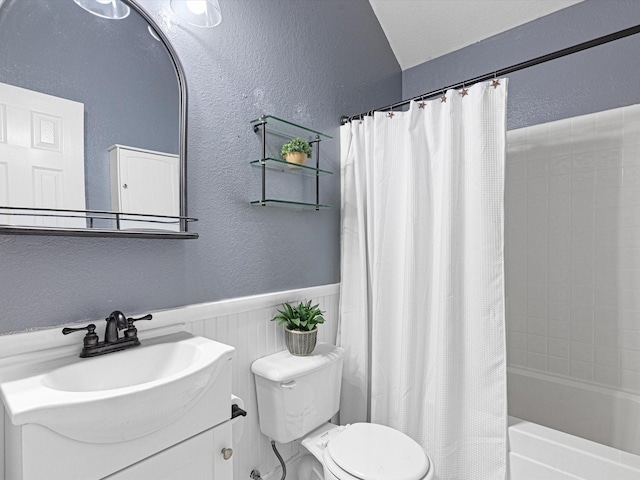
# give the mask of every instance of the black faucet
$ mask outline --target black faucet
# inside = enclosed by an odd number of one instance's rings
[[[114,311],[105,319],[107,323],[105,331],[105,338],[103,342],[100,342],[98,336],[95,332],[96,325],[90,323],[87,327],[75,328],[64,328],[61,332],[65,335],[77,331],[88,330],[83,341],[83,348],[79,356],[83,358],[95,356],[126,349],[140,344],[134,322],[141,320],[151,320],[153,315],[149,314],[136,319],[132,318],[128,318],[120,311]],[[118,332],[126,328],[124,335],[121,339]]]
[[[105,343],[113,343],[117,342],[119,338],[118,331],[123,329],[128,326],[126,316],[120,311],[113,311],[106,320],[107,324],[105,331],[105,335],[104,339]]]

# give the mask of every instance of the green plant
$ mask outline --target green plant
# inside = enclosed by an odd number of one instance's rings
[[[283,305],[283,310],[278,310],[278,314],[273,317],[270,321],[278,321],[280,326],[285,324],[287,328],[291,330],[310,331],[314,329],[316,325],[324,323],[324,319],[322,315],[324,312],[320,310],[319,305],[312,305],[310,300],[307,302],[300,302],[297,306],[293,307],[286,301]]]
[[[296,152],[305,153],[311,159],[312,153],[312,149],[309,143],[304,140],[300,138],[296,138],[287,142],[282,146],[281,153],[284,158],[288,153]]]

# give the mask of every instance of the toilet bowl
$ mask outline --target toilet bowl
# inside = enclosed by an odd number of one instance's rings
[[[347,426],[338,426],[326,423],[314,431],[300,443],[322,464],[324,475],[319,480],[429,480],[434,479],[434,470],[430,459],[416,442],[405,434],[386,426],[368,423],[358,423]]]
[[[339,407],[344,349],[320,342],[310,356],[294,356],[285,351],[258,359],[250,366],[255,378],[259,421],[261,432],[270,439],[284,444],[302,438],[302,444],[321,464],[325,480],[431,480],[434,476],[434,468],[428,456],[418,443],[403,433],[387,426],[369,423],[356,423],[352,425],[340,426],[327,423],[338,411]]]

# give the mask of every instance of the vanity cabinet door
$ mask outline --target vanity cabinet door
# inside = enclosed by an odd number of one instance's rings
[[[198,480],[227,480],[233,478],[233,462],[232,458],[225,460],[222,454],[223,448],[231,448],[232,438],[230,421],[204,432],[118,472],[103,478],[103,480]]]

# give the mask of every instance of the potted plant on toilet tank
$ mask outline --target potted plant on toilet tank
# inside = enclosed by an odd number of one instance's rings
[[[285,342],[288,349],[291,354],[299,356],[311,355],[316,345],[318,328],[317,325],[324,323],[323,313],[320,309],[318,304],[313,305],[310,300],[306,302],[300,302],[297,306],[293,306],[286,301],[283,305],[283,309],[278,312],[271,320],[276,321],[285,326]]]

